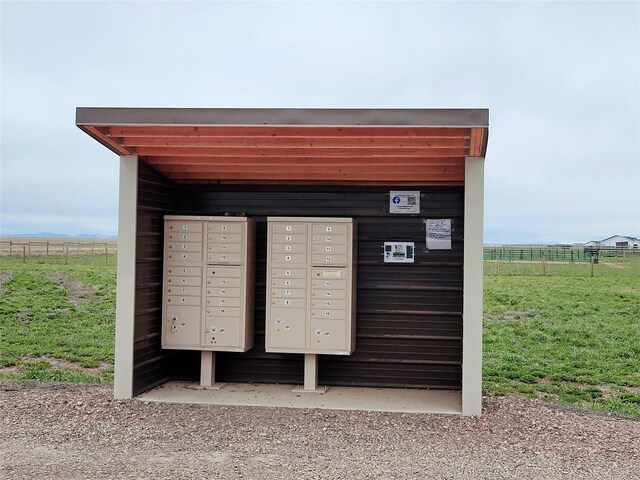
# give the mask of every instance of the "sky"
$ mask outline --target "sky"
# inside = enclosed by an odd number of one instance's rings
[[[75,107],[341,108],[489,108],[490,122],[485,171],[485,243],[568,243],[602,239],[615,234],[640,236],[640,2],[242,2],[96,1],[0,1],[0,235],[37,233],[113,235],[117,233],[118,157],[75,126]]]

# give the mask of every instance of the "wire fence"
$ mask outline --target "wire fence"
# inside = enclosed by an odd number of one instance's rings
[[[40,263],[92,263],[115,264],[117,256],[117,240],[89,239],[62,240],[56,239],[13,239],[2,238],[0,242],[0,257],[9,257],[13,259],[20,259],[25,263],[32,261]]]
[[[621,266],[627,261],[633,260],[635,266],[640,258],[640,251],[631,249],[586,247],[504,246],[484,246],[484,275],[529,275],[594,276],[598,271],[598,263]]]
[[[493,272],[498,275],[517,270],[539,270],[542,274],[546,274],[551,264],[593,264],[609,258],[633,256],[640,256],[640,249],[630,249],[586,247],[552,247],[533,245],[496,245],[484,247],[485,272]],[[24,262],[35,261],[42,263],[98,263],[115,265],[117,256],[117,239],[82,239],[64,240],[52,238],[0,238],[0,257],[11,257],[15,260],[19,258]],[[526,263],[538,265],[536,267],[526,267]]]
[[[640,250],[626,249],[594,247],[556,247],[534,246],[484,246],[484,260],[516,261],[525,262],[542,261],[567,262],[571,263],[580,262],[585,262],[589,263],[593,261],[598,262],[599,257],[624,257],[628,255],[640,255]]]

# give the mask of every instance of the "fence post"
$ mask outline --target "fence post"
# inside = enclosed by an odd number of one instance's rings
[[[46,245],[46,256],[49,256],[49,243],[47,240]]]
[[[63,247],[65,251],[65,264],[68,264],[68,257],[69,249],[68,245],[64,244]]]
[[[108,245],[109,244],[105,243],[105,265],[108,265]]]
[[[23,245],[23,263],[26,263],[26,245]]]
[[[593,277],[594,275],[594,259],[592,256],[590,261],[591,265],[591,271],[590,276]]]

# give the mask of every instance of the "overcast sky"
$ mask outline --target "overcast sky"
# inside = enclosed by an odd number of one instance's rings
[[[640,2],[373,2],[260,2],[1,2],[1,174],[0,235],[43,232],[117,234],[118,157],[75,127],[76,106],[143,107],[342,108],[489,108],[490,122],[485,184],[485,243],[573,242],[600,239],[616,234],[640,236]]]

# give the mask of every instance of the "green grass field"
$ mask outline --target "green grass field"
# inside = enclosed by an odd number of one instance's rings
[[[590,264],[546,264],[543,269],[540,263],[500,263],[498,276],[495,262],[485,261],[484,378],[485,393],[499,395],[508,394],[542,398],[551,402],[594,410],[640,416],[640,256],[614,259],[594,265],[592,277]],[[25,263],[19,258],[1,257],[0,280],[3,284],[0,299],[0,379],[84,382],[110,382],[113,376],[115,296],[115,265],[105,265],[102,258],[76,257],[68,265],[32,258]]]
[[[2,257],[0,271],[2,290],[0,301],[0,378],[23,380],[29,379],[78,382],[110,382],[113,377],[114,335],[115,327],[115,265],[105,265],[104,258],[84,256],[74,258],[72,264],[67,265],[51,262],[51,258],[31,258],[26,264],[19,258]]]
[[[484,361],[483,376],[485,392],[492,394],[511,394],[542,398],[548,401],[595,410],[640,416],[640,257],[635,256],[594,265],[594,277],[588,264],[547,265],[547,276],[542,276],[540,264],[504,264],[500,276],[496,276],[493,262],[485,262],[484,315]]]

